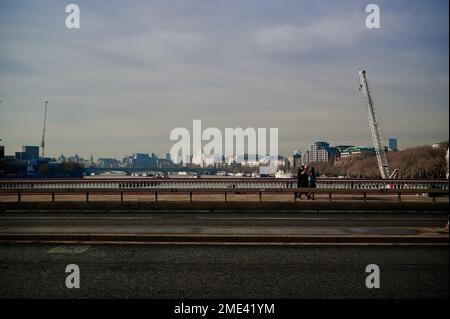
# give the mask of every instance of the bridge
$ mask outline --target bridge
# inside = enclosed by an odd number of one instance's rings
[[[332,279],[342,283],[333,297],[372,294],[361,281],[366,266],[373,263],[381,266],[384,278],[393,278],[384,282],[379,297],[448,297],[448,233],[445,228],[448,221],[448,181],[435,179],[397,180],[328,179],[320,178],[315,189],[298,188],[296,179],[254,178],[116,178],[0,180],[0,262],[3,266],[0,282],[3,295],[15,297],[72,297],[73,291],[59,289],[61,263],[81,265],[84,277],[80,297],[111,297],[110,291],[118,291],[117,297],[161,298],[174,296],[191,297],[226,296],[227,291],[237,291],[241,296],[262,297],[285,296],[289,297],[324,296],[322,289]],[[299,200],[294,193],[315,192],[317,200]],[[151,285],[141,290],[142,278],[151,277]],[[50,280],[42,275],[43,268],[51,275]],[[26,282],[35,282],[31,290]],[[170,278],[190,278],[189,281],[179,280]],[[361,287],[355,294],[352,287]],[[38,261],[43,267],[34,267]]]
[[[38,189],[46,190],[51,189],[106,189],[115,190],[132,189],[136,190],[143,189],[261,189],[292,189],[297,187],[297,180],[290,178],[217,178],[213,177],[191,178],[187,177],[185,178],[116,178],[74,179],[26,179],[0,180],[0,192],[7,190]],[[345,179],[317,178],[317,189],[349,189],[384,190],[391,189],[434,190],[439,189],[448,190],[449,184],[448,180],[443,179]]]
[[[98,178],[93,179],[42,179],[4,180],[0,181],[0,194],[4,197],[15,193],[17,202],[22,202],[22,195],[52,195],[48,199],[55,203],[57,195],[85,195],[84,201],[89,202],[92,196],[111,195],[121,196],[116,199],[109,197],[102,200],[119,200],[124,203],[126,195],[144,195],[153,194],[153,202],[158,202],[162,195],[168,195],[177,200],[188,195],[188,201],[192,203],[195,195],[212,195],[208,201],[229,201],[232,195],[253,195],[253,201],[262,202],[271,196],[277,200],[292,201],[297,202],[297,194],[314,192],[320,199],[324,198],[330,202],[337,197],[347,196],[347,199],[366,201],[374,196],[395,197],[398,202],[402,202],[403,197],[408,195],[427,194],[435,203],[438,196],[448,195],[448,181],[443,179],[406,179],[402,180],[360,179],[330,179],[322,178],[317,180],[317,188],[297,188],[297,181],[293,179],[255,178],[116,178]]]

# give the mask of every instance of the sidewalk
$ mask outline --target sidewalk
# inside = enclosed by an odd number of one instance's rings
[[[74,242],[101,243],[105,242],[124,243],[196,243],[225,244],[229,243],[240,244],[322,244],[326,243],[343,244],[445,244],[449,244],[449,237],[444,228],[420,227],[274,227],[196,226],[96,226],[29,226],[19,227],[15,226],[0,228],[0,242],[12,241],[43,242]]]

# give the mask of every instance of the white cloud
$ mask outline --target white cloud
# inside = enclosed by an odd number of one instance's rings
[[[362,24],[358,16],[353,16],[337,19],[325,18],[307,25],[282,24],[278,25],[264,26],[255,32],[254,37],[257,44],[264,50],[285,53],[300,53],[306,51],[312,51],[325,48],[347,47],[352,45],[362,37],[365,30],[361,27]]]

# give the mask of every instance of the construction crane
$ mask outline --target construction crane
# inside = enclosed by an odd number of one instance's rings
[[[43,128],[41,144],[42,150],[42,157],[45,157],[45,139],[46,125],[47,109],[48,101],[45,101],[44,121]]]
[[[360,90],[362,91],[365,101],[368,113],[369,125],[376,154],[378,165],[382,179],[390,178],[388,165],[386,155],[386,151],[383,142],[384,140],[382,136],[379,119],[377,118],[376,113],[374,107],[373,95],[369,86],[365,70],[358,71],[360,82]]]

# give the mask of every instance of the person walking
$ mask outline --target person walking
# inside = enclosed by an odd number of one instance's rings
[[[299,178],[299,187],[302,188],[307,188],[308,186],[308,167],[305,165],[301,167]],[[303,194],[305,194],[306,197],[308,193],[304,192],[300,192],[300,196],[299,194],[300,199]]]
[[[303,166],[300,166],[297,171],[297,188],[301,188],[302,187],[301,184],[301,176],[303,168]],[[295,194],[296,199],[297,197],[301,198],[301,193],[297,192]]]
[[[308,173],[308,188],[316,188],[316,177],[314,167],[311,167],[311,168]],[[310,192],[307,196],[308,199],[315,200],[314,192]]]

